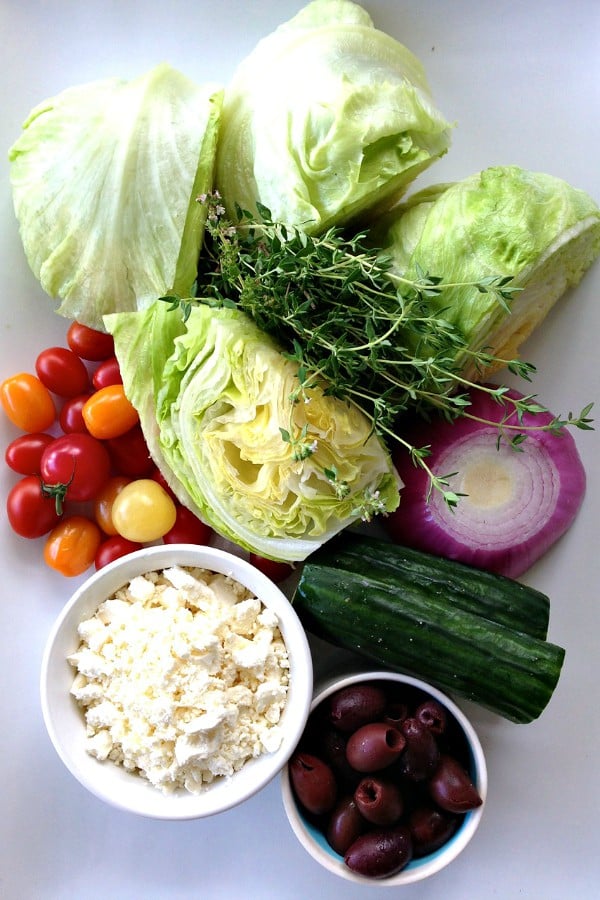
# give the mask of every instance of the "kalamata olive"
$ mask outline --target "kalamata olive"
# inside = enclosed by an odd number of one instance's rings
[[[328,727],[321,708],[317,708],[310,715],[305,726],[298,749],[304,749],[310,752],[315,752],[318,756],[319,754],[315,748],[319,746],[324,730]]]
[[[339,854],[343,856],[352,844],[365,830],[367,823],[360,813],[353,797],[349,796],[339,800],[332,812],[327,825],[326,838],[331,847]]]
[[[376,825],[391,825],[396,823],[400,818],[403,812],[403,800],[399,788],[394,782],[371,776],[367,776],[361,780],[354,793],[354,799],[361,815],[369,822]]]
[[[411,838],[409,829],[405,826],[367,832],[356,839],[345,854],[345,863],[353,871],[365,876],[375,878],[384,878],[395,874],[403,869],[410,861],[413,855]]]
[[[320,737],[318,745],[322,756],[331,767],[338,780],[353,789],[359,781],[361,776],[352,767],[348,761],[346,754],[347,736],[330,726],[326,726]]]
[[[482,799],[479,794],[469,775],[454,758],[446,754],[441,754],[437,768],[428,782],[428,790],[431,797],[441,808],[453,813],[464,813],[481,805]]]
[[[349,686],[338,691],[330,697],[329,706],[329,715],[331,723],[337,728],[345,733],[349,733],[370,722],[375,721],[383,715],[386,703],[386,697],[384,691],[379,687],[373,684],[357,684]]]
[[[445,844],[455,831],[459,820],[453,815],[443,810],[437,809],[432,806],[420,806],[412,812],[409,818],[409,825],[415,856],[423,856],[433,852]]]
[[[439,749],[435,738],[430,729],[414,717],[409,717],[401,724],[401,730],[406,740],[406,746],[401,759],[401,770],[406,777],[416,781],[427,779],[434,771],[439,759]]]
[[[415,712],[415,718],[427,727],[434,735],[438,736],[444,733],[446,727],[447,717],[446,711],[442,705],[434,699],[430,698],[419,705]]]
[[[375,722],[362,726],[349,737],[346,749],[347,758],[351,766],[359,772],[367,773],[380,770],[391,764],[400,756],[406,744],[406,740],[403,734],[397,729],[383,722]]]
[[[297,752],[291,759],[289,765],[289,774],[293,789],[299,802],[308,812],[319,815],[329,812],[335,804],[337,793],[337,787],[335,778],[331,769],[324,761],[311,754],[303,752]]]
[[[390,724],[397,728],[400,728],[401,724],[408,716],[409,711],[407,704],[401,702],[397,702],[387,705],[383,719],[388,724]]]

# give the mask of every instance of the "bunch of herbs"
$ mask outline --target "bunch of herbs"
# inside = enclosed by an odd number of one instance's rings
[[[456,284],[444,281],[442,274],[418,270],[414,280],[392,274],[390,259],[368,244],[366,231],[349,235],[334,227],[317,236],[272,220],[269,209],[258,204],[259,222],[250,212],[237,208],[237,222],[228,220],[218,194],[199,197],[207,206],[207,243],[201,258],[195,298],[164,297],[173,305],[181,308],[185,317],[196,302],[241,309],[266,332],[274,336],[297,367],[298,386],[290,398],[292,405],[309,397],[310,389],[318,384],[330,395],[356,404],[371,421],[373,431],[389,445],[398,442],[429,475],[431,489],[440,490],[448,507],[455,507],[460,496],[449,488],[449,480],[454,473],[438,476],[427,465],[430,447],[414,447],[402,437],[401,418],[408,413],[430,418],[436,413],[451,421],[460,416],[475,418],[469,411],[469,392],[474,389],[486,392],[506,408],[500,422],[489,422],[498,429],[498,440],[506,439],[517,451],[531,428],[537,427],[556,433],[567,426],[590,430],[590,403],[577,416],[570,413],[540,426],[523,426],[523,414],[546,411],[533,393],[517,399],[507,394],[508,387],[469,380],[462,375],[466,361],[483,377],[490,366],[505,368],[529,382],[536,367],[519,359],[502,360],[484,350],[471,348],[458,329],[428,301]],[[474,291],[493,293],[508,314],[516,288],[508,277],[485,277],[468,284]],[[290,429],[282,429],[282,438],[291,444],[298,460],[310,452],[310,436],[295,433],[290,415]],[[335,486],[336,472],[327,473]],[[508,420],[517,413],[517,424]]]

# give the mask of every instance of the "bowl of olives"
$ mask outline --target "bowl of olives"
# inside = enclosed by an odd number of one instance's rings
[[[291,827],[304,848],[326,869],[350,881],[395,886],[418,882],[444,868],[467,846],[481,821],[487,790],[487,769],[481,744],[472,725],[459,707],[445,694],[415,677],[387,671],[369,671],[332,678],[316,689],[305,730],[281,776],[282,801]]]

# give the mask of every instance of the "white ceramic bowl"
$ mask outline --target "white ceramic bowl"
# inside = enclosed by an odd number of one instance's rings
[[[398,887],[420,881],[440,871],[459,855],[472,838],[481,820],[487,791],[487,769],[482,748],[476,733],[466,716],[452,700],[437,689],[418,679],[410,676],[387,671],[373,670],[332,677],[316,688],[311,708],[311,713],[330,695],[347,686],[363,682],[390,681],[411,686],[423,691],[440,702],[454,718],[462,730],[469,746],[471,760],[470,775],[483,801],[479,807],[466,813],[458,829],[442,847],[429,855],[411,860],[405,868],[395,875],[378,879],[365,877],[354,872],[345,865],[343,858],[330,847],[324,835],[309,823],[299,808],[291,786],[287,764],[281,774],[281,786],[284,808],[291,826],[297,838],[308,853],[327,870],[351,882],[371,885],[375,887]]]
[[[260,790],[284,767],[303,731],[309,712],[313,688],[312,661],[306,635],[289,601],[276,585],[247,561],[223,550],[210,547],[186,545],[162,545],[146,548],[115,561],[92,575],[73,595],[60,614],[48,638],[41,669],[41,700],[44,719],[50,738],[63,762],[80,783],[99,798],[118,808],[149,817],[164,819],[189,819],[213,815],[239,804]],[[136,576],[173,565],[196,566],[233,577],[244,585],[278,616],[280,628],[289,654],[290,682],[286,705],[281,720],[284,737],[280,749],[249,761],[232,776],[219,779],[198,795],[183,790],[173,795],[166,795],[140,775],[131,773],[111,761],[101,762],[87,753],[85,746],[85,727],[83,713],[69,692],[76,672],[66,658],[80,645],[77,630],[80,622],[90,617],[104,600]]]

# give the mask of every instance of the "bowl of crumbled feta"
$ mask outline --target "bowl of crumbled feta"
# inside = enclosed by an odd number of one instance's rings
[[[237,805],[260,790],[285,766],[306,724],[312,697],[313,678],[311,654],[305,631],[284,592],[244,558],[218,548],[185,545],[147,547],[111,563],[88,578],[65,605],[49,636],[42,661],[41,682],[42,711],[49,736],[60,758],[81,784],[101,799],[121,809],[153,818],[188,819],[212,815]]]

